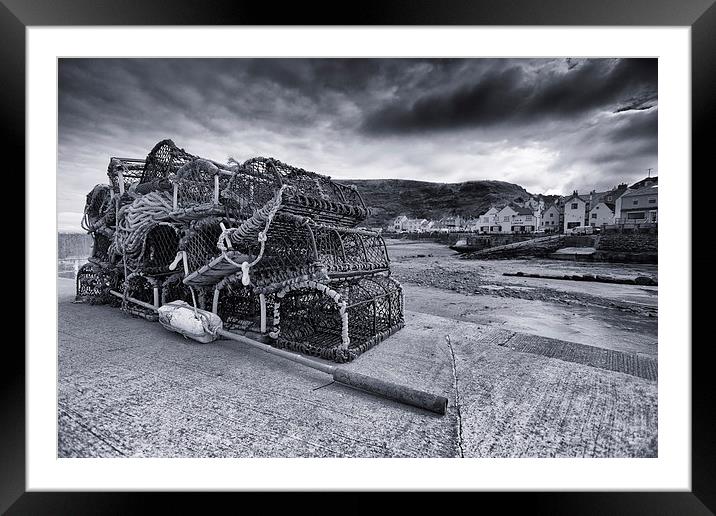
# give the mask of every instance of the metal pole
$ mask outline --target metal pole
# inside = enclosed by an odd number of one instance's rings
[[[308,358],[302,355],[279,349],[243,336],[224,330],[218,330],[217,334],[228,339],[233,340],[320,371],[332,376],[334,381],[343,385],[389,399],[421,408],[442,415],[446,413],[448,401],[446,397],[433,394],[402,385],[375,378],[340,367],[334,366]],[[145,308],[156,311],[157,307],[128,296],[127,300]],[[109,290],[114,296],[125,298],[122,294],[113,290]]]

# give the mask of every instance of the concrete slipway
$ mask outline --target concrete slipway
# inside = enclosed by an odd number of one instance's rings
[[[158,324],[126,315],[114,307],[74,304],[74,281],[59,279],[59,317],[58,456],[63,457],[327,457],[622,457],[657,456],[657,400],[656,359],[626,352],[605,350],[407,310],[405,328],[349,365],[356,370],[448,396],[450,403],[447,415],[442,417],[333,384],[325,374],[225,339],[204,346],[167,331]]]

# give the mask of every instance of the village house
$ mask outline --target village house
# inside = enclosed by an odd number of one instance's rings
[[[542,213],[541,222],[538,227],[543,231],[552,233],[555,232],[561,232],[560,214],[560,209],[557,204],[552,204]]]
[[[396,218],[393,222],[392,227],[393,231],[397,232],[401,232],[405,231],[405,227],[407,223],[408,219],[408,217],[404,215],[403,215],[396,217]]]
[[[406,231],[412,233],[418,233],[423,232],[428,223],[427,219],[415,219],[409,218],[406,222],[404,226]]]
[[[405,215],[401,215],[394,220],[392,226],[393,231],[398,232],[420,233],[429,230],[432,224],[427,219],[421,218],[409,218]]]
[[[564,231],[577,227],[586,225],[587,215],[588,211],[587,207],[589,196],[580,196],[576,190],[575,190],[572,195],[564,200],[564,225],[563,227]]]
[[[461,230],[463,220],[459,214],[454,216],[450,216],[442,218],[440,221],[441,230],[449,232],[455,232]]]
[[[479,232],[486,233],[501,232],[501,227],[498,221],[498,217],[499,209],[492,205],[485,213],[481,214],[477,220],[477,229]]]
[[[519,206],[515,204],[510,204],[501,209],[497,214],[497,219],[501,233],[513,233],[534,232],[539,223],[539,217],[532,209]]]
[[[649,186],[640,185],[636,190],[632,187],[617,199],[615,206],[615,217],[614,222],[617,224],[630,224],[653,223],[657,223],[658,199],[658,187],[655,183]]]
[[[600,227],[604,225],[609,225],[614,223],[615,212],[614,211],[615,207],[614,203],[600,202],[590,209],[589,214],[589,225],[596,227]]]

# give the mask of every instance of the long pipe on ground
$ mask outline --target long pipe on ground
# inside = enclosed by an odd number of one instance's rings
[[[446,397],[437,395],[373,377],[352,371],[345,368],[331,365],[311,359],[303,355],[276,348],[255,340],[224,330],[218,330],[217,335],[248,345],[266,352],[301,364],[332,376],[334,381],[343,385],[406,404],[424,409],[442,415],[446,413],[448,401]],[[150,304],[122,294],[113,290],[109,291],[114,295],[150,310],[157,312],[157,307]]]

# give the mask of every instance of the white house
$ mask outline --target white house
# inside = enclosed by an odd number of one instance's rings
[[[657,223],[658,201],[658,185],[654,184],[650,186],[643,186],[637,189],[628,189],[622,196],[617,199],[615,206],[615,223],[620,224]]]
[[[449,232],[459,231],[461,229],[463,220],[459,214],[455,216],[451,216],[445,217],[440,221],[443,229]]]
[[[410,218],[405,221],[404,225],[404,230],[408,232],[415,233],[421,232],[424,230],[428,223],[427,219],[414,219]]]
[[[538,227],[546,232],[561,232],[560,223],[560,210],[554,203],[543,212],[541,217],[541,221]]]
[[[572,195],[564,200],[564,230],[586,225],[586,218],[587,212],[586,205],[586,201],[583,197],[579,196],[576,190]]]
[[[477,230],[484,233],[495,232],[501,231],[501,228],[497,218],[499,211],[495,206],[491,206],[486,212],[479,216],[477,223]]]
[[[497,222],[500,227],[500,232],[505,233],[510,233],[512,228],[512,217],[517,214],[517,213],[512,205],[507,205],[500,210],[497,215]]]
[[[506,206],[499,211],[497,215],[497,220],[500,227],[500,232],[505,233],[513,233],[532,232],[538,227],[539,221],[539,216],[531,209],[512,204]]]
[[[403,215],[396,217],[396,218],[393,222],[392,227],[395,232],[397,232],[406,231],[405,226],[408,220],[408,216]]]
[[[604,202],[600,202],[590,209],[589,214],[589,225],[596,227],[600,227],[603,225],[610,225],[614,223],[614,204]]]

